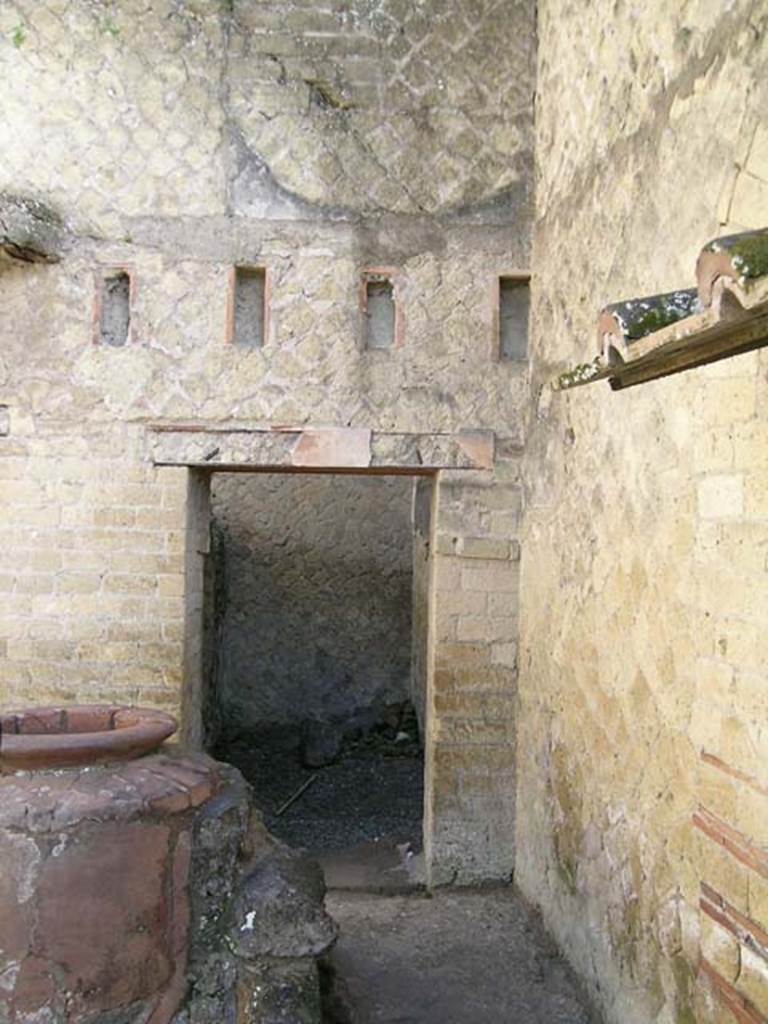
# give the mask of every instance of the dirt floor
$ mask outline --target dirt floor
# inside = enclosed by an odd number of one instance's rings
[[[271,832],[289,844],[309,850],[323,865],[329,890],[326,905],[342,931],[324,969],[326,1024],[598,1024],[599,1018],[591,1013],[572,973],[543,931],[539,920],[510,887],[469,891],[440,891],[430,897],[423,892],[421,858],[423,786],[423,760],[416,744],[402,746],[379,734],[346,745],[337,762],[315,770],[303,767],[297,748],[265,743],[229,747],[226,757],[239,767],[254,788],[254,797]],[[282,815],[275,813],[309,778],[313,782]]]
[[[598,1024],[599,1018],[591,1013],[574,977],[542,929],[538,917],[530,911],[510,887],[491,890],[440,892],[429,899],[423,895],[397,896],[331,892],[326,900],[329,911],[341,927],[340,939],[331,954],[326,1024]]]
[[[423,757],[413,745],[399,746],[378,736],[346,746],[337,762],[318,769],[303,768],[297,751],[267,744],[256,744],[252,747],[238,746],[227,751],[226,758],[240,769],[253,787],[256,806],[264,813],[266,825],[272,833],[290,845],[304,848],[317,855],[330,851],[339,851],[382,840],[400,844],[410,843],[414,850],[421,849],[423,804]],[[275,812],[308,779],[314,780],[300,797],[279,817]]]

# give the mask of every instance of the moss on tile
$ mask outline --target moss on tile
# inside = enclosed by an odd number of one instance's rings
[[[682,320],[701,311],[696,289],[680,289],[672,292],[623,301],[606,307],[605,311],[613,315],[618,322],[627,342],[630,343]]]
[[[748,280],[763,276],[768,274],[768,228],[755,231],[728,236],[713,240],[704,247],[704,252],[715,253],[725,251],[730,255],[733,266],[742,280]]]

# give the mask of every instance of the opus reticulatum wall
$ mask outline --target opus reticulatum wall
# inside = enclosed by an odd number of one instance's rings
[[[537,118],[537,202],[533,265],[532,369],[534,396],[525,460],[526,512],[522,546],[517,882],[543,909],[546,921],[614,1024],[696,1024],[768,1020],[768,970],[763,939],[768,926],[766,669],[768,624],[768,402],[766,349],[617,392],[603,382],[553,395],[548,382],[559,369],[594,357],[596,313],[606,303],[693,285],[696,256],[709,238],[768,225],[768,139],[765,122],[768,22],[761,4],[554,4],[540,4]]]

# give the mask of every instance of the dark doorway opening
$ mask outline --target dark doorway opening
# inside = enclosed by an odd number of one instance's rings
[[[204,656],[204,720],[207,747],[216,757],[236,765],[248,779],[269,830],[291,845],[303,847],[323,860],[330,883],[362,880],[402,867],[398,879],[419,881],[423,810],[423,741],[426,671],[429,538],[432,481],[401,476],[214,472],[211,482],[211,555],[206,561]]]

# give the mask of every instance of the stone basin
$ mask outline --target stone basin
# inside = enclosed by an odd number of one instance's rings
[[[154,751],[177,730],[176,720],[169,714],[153,709],[108,705],[79,705],[70,707],[44,707],[7,711],[0,714],[0,773],[21,770],[43,770],[131,760]]]

